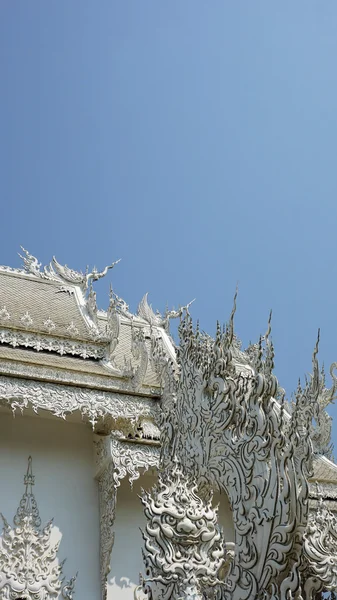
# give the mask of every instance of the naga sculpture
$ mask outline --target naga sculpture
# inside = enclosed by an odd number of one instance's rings
[[[220,490],[227,494],[232,512],[235,534],[235,553],[224,582],[215,568],[210,576],[213,597],[229,600],[288,600],[292,598],[311,599],[315,591],[323,588],[311,579],[304,584],[305,572],[303,541],[308,526],[308,478],[312,472],[313,450],[310,434],[313,419],[318,419],[320,412],[319,401],[324,385],[317,361],[318,339],[313,354],[313,372],[303,389],[299,387],[292,412],[287,406],[274,373],[274,349],[270,338],[271,328],[269,320],[267,332],[251,354],[250,367],[243,369],[234,335],[235,302],[229,323],[223,331],[218,324],[215,340],[194,328],[187,310],[179,326],[180,342],[177,365],[162,351],[159,338],[153,341],[152,360],[162,383],[161,450],[160,468],[172,482],[176,476],[174,494],[153,491],[153,496],[143,498],[148,525],[144,533],[145,544],[146,592],[154,600],[188,597],[210,597],[203,587],[190,589],[190,581],[196,582],[201,568],[209,564],[209,549],[201,545],[198,551],[198,565],[186,561],[181,567],[175,588],[171,586],[171,595],[167,596],[157,582],[167,587],[167,577],[172,561],[172,551],[166,543],[172,532],[161,527],[161,533],[155,533],[153,523],[155,513],[158,522],[166,512],[182,515],[181,508],[186,490],[183,482],[191,480],[196,494],[207,502],[213,490]],[[187,544],[183,552],[192,551],[192,546]],[[174,531],[172,540],[179,542]],[[204,519],[208,509],[203,505]],[[157,543],[150,543],[154,534]],[[150,585],[151,577],[156,582]]]

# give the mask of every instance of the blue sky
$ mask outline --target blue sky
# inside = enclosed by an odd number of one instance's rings
[[[196,297],[192,313],[209,333],[214,333],[216,320],[227,321],[237,281],[239,290],[236,331],[246,345],[265,331],[269,310],[273,308],[273,337],[276,349],[276,374],[290,396],[300,377],[309,372],[317,330],[321,326],[320,360],[327,366],[337,358],[336,290],[337,286],[337,68],[337,4],[335,0],[294,2],[170,0],[165,2],[145,0],[48,0],[3,0],[0,4],[0,55],[1,83],[0,118],[1,264],[19,266],[18,250],[21,243],[46,264],[54,253],[60,261],[83,270],[87,264],[102,266],[120,257],[122,261],[107,279],[96,286],[101,306],[106,306],[109,281],[134,309],[147,290],[154,308],[176,307]],[[336,406],[329,411],[337,418]],[[333,432],[337,447],[337,425]]]

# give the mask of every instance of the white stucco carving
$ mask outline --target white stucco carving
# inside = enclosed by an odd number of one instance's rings
[[[1,514],[4,525],[1,539],[0,554],[0,600],[12,600],[19,597],[28,600],[48,600],[52,598],[56,599],[61,597],[68,600],[72,600],[76,576],[65,584],[62,577],[63,563],[57,561],[58,544],[52,545],[51,540],[52,520],[42,530],[38,507],[32,489],[34,478],[32,471],[32,460],[29,456],[27,472],[24,479],[25,491],[14,518],[14,529]]]
[[[23,252],[23,256],[19,254],[20,258],[23,260],[25,272],[29,273],[38,277],[49,280],[56,280],[80,286],[84,293],[87,291],[92,281],[96,281],[103,277],[107,274],[108,270],[114,268],[114,266],[120,262],[120,259],[107,266],[100,273],[95,266],[91,272],[89,272],[88,267],[85,273],[79,272],[72,269],[66,265],[62,265],[53,257],[52,262],[41,271],[42,264],[38,262],[37,258],[32,255],[25,249],[21,246]]]
[[[177,459],[185,477],[192,477],[201,492],[206,495],[210,488],[223,490],[228,496],[232,510],[235,530],[235,555],[228,575],[221,589],[221,597],[227,600],[248,600],[262,596],[282,600],[301,592],[302,542],[308,519],[308,478],[311,473],[313,452],[309,434],[313,417],[317,417],[322,383],[317,361],[318,341],[313,356],[313,374],[304,389],[299,388],[291,418],[285,418],[286,409],[284,395],[280,404],[274,399],[278,390],[278,383],[273,373],[274,351],[270,336],[270,323],[262,345],[262,338],[254,353],[251,370],[239,371],[233,357],[233,323],[235,304],[229,323],[224,332],[218,327],[215,341],[194,329],[188,313],[179,325],[180,343],[178,358],[178,371],[154,343],[153,356],[162,384],[162,450],[160,467],[171,473]],[[164,579],[170,556],[167,552],[160,569]],[[148,547],[145,551],[145,564],[152,560],[155,550]],[[150,588],[153,600],[160,599],[160,593]],[[201,562],[206,561],[206,555],[201,555]],[[178,592],[170,597],[179,598]]]
[[[64,386],[21,379],[11,378],[0,376],[0,404],[8,405],[13,412],[23,410],[31,406],[36,413],[40,410],[47,410],[57,417],[66,418],[67,414],[78,411],[87,418],[94,428],[98,420],[107,417],[117,420],[122,418],[137,422],[140,416],[151,416],[155,421],[157,414],[157,408],[156,403],[146,398],[103,392],[70,386]]]
[[[88,342],[79,342],[63,338],[58,338],[48,335],[45,336],[31,332],[22,332],[1,327],[0,330],[0,343],[9,345],[14,348],[20,346],[26,348],[31,348],[39,352],[43,350],[56,353],[62,356],[66,354],[73,356],[79,356],[84,359],[89,358],[103,358],[105,355],[105,348]],[[68,327],[68,333],[75,334],[76,327],[70,323]],[[27,320],[27,315],[24,315]]]
[[[318,500],[316,509],[311,512],[309,516],[308,523],[303,539],[303,575],[302,577],[305,597],[311,600],[317,593],[323,591],[335,591],[337,588],[337,517],[325,507],[322,494],[319,486],[317,492]]]
[[[226,566],[226,552],[222,533],[217,523],[217,510],[213,508],[211,498],[206,500],[199,497],[196,484],[189,481],[176,464],[167,475],[160,474],[158,488],[154,497],[144,491],[141,498],[147,520],[147,528],[143,531],[145,575],[142,579],[142,591],[150,598],[159,598],[166,600],[173,598],[188,598],[202,600],[206,597],[211,597],[222,576]],[[140,588],[137,589],[135,598],[140,598]]]
[[[100,515],[100,569],[102,596],[103,600],[106,600],[107,590],[107,578],[110,571],[110,562],[114,539],[113,525],[114,525],[117,496],[114,474],[114,466],[112,462],[108,462],[105,467],[101,472],[98,479],[99,491]]]
[[[158,466],[159,458],[159,448],[155,446],[148,446],[141,444],[122,442],[111,436],[96,436],[94,445],[96,472],[99,487],[100,509],[100,560],[102,595],[103,599],[106,598],[107,578],[110,571],[110,562],[114,539],[114,533],[113,529],[117,499],[117,489],[120,484],[120,480],[128,475],[130,486],[139,477],[141,473],[151,468]]]

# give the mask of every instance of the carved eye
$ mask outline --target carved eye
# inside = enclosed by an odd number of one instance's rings
[[[200,527],[201,527],[205,524],[204,523],[203,519],[199,519],[197,522],[197,526]]]
[[[176,523],[176,519],[173,517],[169,515],[166,520],[168,524],[173,525]]]

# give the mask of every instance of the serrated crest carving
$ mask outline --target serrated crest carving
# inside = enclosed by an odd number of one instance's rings
[[[153,342],[152,358],[162,385],[161,439],[162,445],[160,467],[167,473],[172,473],[176,459],[182,471],[182,480],[191,478],[204,498],[211,489],[221,489],[227,494],[232,511],[235,534],[235,554],[227,577],[219,592],[222,600],[250,600],[254,598],[281,600],[297,597],[304,592],[302,575],[303,539],[308,520],[308,478],[312,475],[313,451],[310,435],[313,418],[317,419],[322,382],[317,360],[318,340],[313,353],[313,372],[305,387],[297,390],[295,406],[290,417],[283,394],[279,403],[275,398],[280,391],[274,372],[274,349],[270,338],[271,326],[269,319],[267,332],[255,347],[250,368],[238,368],[237,358],[238,352],[234,334],[235,296],[234,307],[228,324],[224,330],[218,326],[215,340],[194,330],[191,318],[186,314],[179,327],[180,343],[178,355],[178,367],[163,354],[157,341]],[[152,560],[156,550],[145,544],[145,564]],[[169,552],[161,566],[161,578],[165,579],[170,560]],[[186,588],[172,594],[171,599],[176,599],[190,595]],[[161,598],[162,591],[151,587],[152,600]],[[306,589],[304,597],[309,600],[311,591]]]

